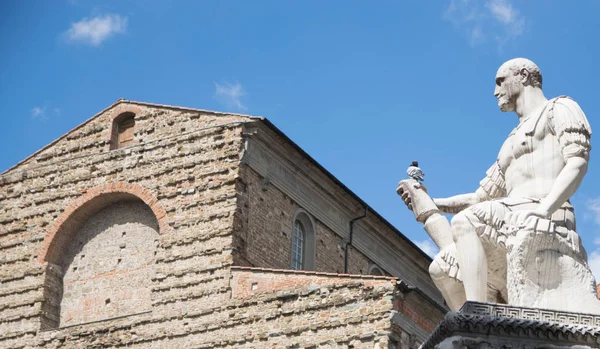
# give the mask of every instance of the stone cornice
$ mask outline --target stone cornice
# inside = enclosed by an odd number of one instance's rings
[[[360,206],[351,204],[349,194],[337,193],[336,188],[329,188],[326,178],[320,178],[319,174],[310,174],[303,168],[293,161],[278,144],[282,141],[259,128],[260,132],[254,133],[248,140],[242,161],[262,176],[268,178],[269,182],[291,198],[330,229],[343,238],[347,238],[349,234],[349,223],[360,211]],[[382,228],[376,228],[364,218],[356,224],[353,245],[360,251],[380,266],[395,275],[400,275],[406,280],[423,290],[431,297],[441,302],[441,298],[433,283],[423,283],[423,276],[427,274],[427,270],[419,268],[406,252],[399,254],[389,239],[384,239],[379,232]],[[382,258],[382,255],[394,256],[394,260]],[[399,241],[407,249],[412,247]]]

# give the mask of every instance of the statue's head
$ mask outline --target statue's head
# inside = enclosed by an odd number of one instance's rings
[[[498,100],[498,105],[502,111],[506,112],[515,111],[517,99],[526,88],[533,88],[542,89],[542,75],[537,65],[533,62],[524,58],[515,58],[503,63],[496,73],[496,85],[494,95]]]

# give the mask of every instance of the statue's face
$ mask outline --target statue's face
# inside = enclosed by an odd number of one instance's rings
[[[499,108],[504,112],[516,111],[516,102],[518,97],[523,89],[523,85],[520,79],[520,75],[516,73],[508,67],[502,65],[496,75],[496,85],[494,95],[497,99]]]

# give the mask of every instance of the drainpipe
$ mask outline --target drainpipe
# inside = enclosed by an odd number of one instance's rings
[[[348,239],[345,244],[345,252],[344,273],[348,275],[348,269],[349,251],[349,247],[352,243],[353,239],[353,231],[354,223],[359,220],[366,217],[368,209],[365,205],[365,210],[363,215],[352,219],[350,222],[350,228],[349,235]]]

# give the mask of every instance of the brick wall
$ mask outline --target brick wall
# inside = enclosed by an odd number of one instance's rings
[[[289,347],[312,348],[322,347],[387,348],[391,329],[390,315],[393,309],[395,279],[384,277],[350,277],[327,273],[296,272],[287,270],[246,269],[234,267],[232,275],[232,291],[236,315],[233,319],[239,319],[239,325],[235,326],[234,332],[248,334],[250,338],[243,344],[254,347]]]
[[[391,322],[391,315],[409,307],[395,308],[395,279],[318,273],[235,269],[232,264],[289,268],[292,219],[298,205],[245,166],[239,167],[244,146],[241,123],[253,121],[246,117],[122,101],[111,107],[0,176],[0,348],[180,348],[285,347],[385,347],[412,348],[415,344],[411,332]],[[319,221],[314,219],[316,240],[316,270],[340,271],[343,267],[342,239]],[[127,110],[136,114],[133,147],[109,151],[113,119]],[[365,273],[370,261],[352,249],[350,256],[350,273]],[[83,279],[92,288],[80,290],[81,298],[69,293],[69,287]],[[65,307],[63,320],[52,316],[62,295]],[[109,274],[120,269],[119,263],[127,264],[127,279]],[[137,206],[122,207],[124,200],[137,200]],[[121,225],[119,216],[135,218]],[[129,249],[127,260],[121,249]],[[144,237],[127,234],[136,231]],[[117,312],[111,306],[122,305]]]
[[[316,241],[317,257],[316,270],[343,272],[343,260],[345,243],[350,236],[350,221],[367,214],[353,225],[353,241],[350,250],[350,273],[367,273],[371,266],[376,265],[387,274],[400,277],[408,283],[419,288],[430,297],[441,303],[443,299],[427,273],[432,259],[427,256],[388,222],[314,161],[273,126],[266,122],[249,125],[245,133],[246,142],[238,190],[238,199],[241,204],[237,216],[235,242],[234,265],[283,267],[290,268],[291,234],[294,213],[297,207],[307,211],[313,218],[315,228],[333,234],[321,234],[320,242]],[[247,236],[243,236],[246,232],[267,235],[281,245],[272,251],[267,248],[273,244],[255,243]],[[259,196],[272,210],[257,211],[259,217],[255,229],[246,227],[254,215],[247,213],[260,203]],[[263,261],[250,261],[255,252],[245,253],[254,249],[262,255]],[[277,237],[274,231],[278,231],[287,242]],[[287,255],[274,261],[282,252]]]
[[[404,297],[398,293],[396,278],[375,276],[341,275],[330,273],[266,269],[243,267],[232,267],[228,285],[227,297],[221,298],[217,292],[208,295],[214,301],[201,308],[189,307],[178,314],[155,313],[117,319],[108,323],[90,323],[70,328],[41,333],[30,341],[35,347],[62,348],[79,348],[86,347],[105,348],[116,347],[139,348],[351,348],[375,348],[416,349],[420,342],[413,333],[392,323],[397,297]],[[6,342],[22,349],[21,341]]]
[[[396,297],[394,301],[394,310],[395,310],[401,313],[415,324],[427,332],[432,332],[441,320],[443,314],[440,309],[435,306],[421,297],[414,291],[402,295],[401,297]]]
[[[228,268],[231,263],[232,222],[236,205],[235,179],[238,175],[239,157],[243,146],[240,122],[248,122],[248,117],[122,102],[109,108],[2,175],[0,179],[0,348],[57,347],[63,343],[71,347],[88,347],[97,337],[94,333],[74,340],[71,335],[92,328],[115,327],[116,336],[155,337],[168,342],[166,333],[170,319],[209,308],[220,301],[228,298],[229,276]],[[44,312],[49,313],[56,305],[42,302],[55,296],[51,291],[64,271],[55,260],[65,251],[61,248],[74,241],[75,230],[89,218],[86,212],[124,197],[141,199],[159,221],[158,242],[152,258],[153,269],[144,294],[136,293],[137,276],[123,280],[122,293],[114,292],[109,306],[118,306],[125,299],[133,300],[119,312],[100,312],[93,316],[74,316],[67,324],[129,313],[137,300],[141,301],[139,310],[148,309],[149,298],[152,312],[116,320],[41,332]],[[124,111],[136,112],[134,147],[109,151],[112,119]],[[88,252],[71,253],[78,264],[95,253],[101,263],[93,267],[98,272],[114,267],[116,254],[98,251],[93,238],[85,245]],[[89,297],[101,299],[100,308],[107,306],[105,295],[95,295],[92,290]],[[94,205],[87,206],[88,195],[94,198]],[[87,305],[75,304],[74,308],[95,305],[91,300]],[[127,330],[118,328],[122,323],[127,323]],[[135,247],[125,241],[125,249]],[[109,341],[99,346],[112,346]],[[109,236],[121,233],[108,231]],[[148,347],[146,341],[138,347]]]
[[[155,254],[159,239],[158,232],[158,223],[152,211],[141,200],[116,203],[108,206],[88,219],[74,235],[69,249],[65,250],[61,257],[61,268],[64,272],[63,281],[63,294],[60,303],[60,325],[65,326],[142,312],[151,309],[151,294],[150,289],[151,279],[154,275],[153,267]]]
[[[235,265],[287,269],[291,269],[291,255],[293,232],[293,221],[295,213],[303,208],[283,193],[276,187],[265,182],[263,178],[249,167],[243,166],[240,170],[240,177],[239,192],[241,211],[240,224],[236,238],[239,253],[235,255]],[[318,271],[344,273],[344,249],[345,245],[343,239],[319,220],[313,219],[315,236],[315,270]],[[349,274],[367,274],[370,260],[351,246],[349,257]]]
[[[418,347],[423,340],[423,336],[414,334],[414,328],[418,328],[420,332],[430,331],[431,321],[439,322],[444,314],[438,309],[430,308],[418,294],[410,292],[404,295],[398,288],[398,279],[390,277],[359,275],[342,275],[333,273],[281,270],[265,268],[239,267],[232,267],[232,294],[235,313],[234,319],[239,320],[235,330],[249,335],[243,343],[248,347],[295,347],[306,348],[329,347],[414,349]],[[412,324],[413,330],[399,326],[391,321],[396,313],[406,317],[412,316],[415,321]],[[415,302],[421,302],[425,307],[426,315],[411,314],[409,305]]]

